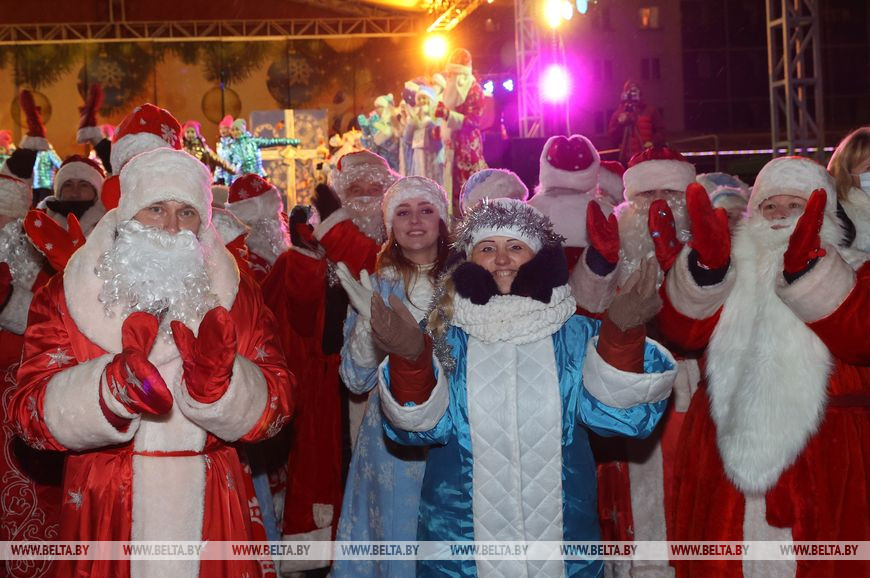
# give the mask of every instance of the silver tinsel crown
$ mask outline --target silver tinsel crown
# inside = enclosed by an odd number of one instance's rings
[[[555,232],[552,223],[548,217],[536,209],[523,202],[512,199],[484,199],[470,210],[457,228],[453,245],[456,250],[464,252],[471,248],[475,232],[482,229],[490,229],[509,228],[520,231],[524,236],[539,239],[542,246],[560,244],[564,243],[565,238]]]

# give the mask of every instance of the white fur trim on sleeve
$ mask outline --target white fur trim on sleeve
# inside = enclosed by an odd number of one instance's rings
[[[134,417],[126,431],[120,431],[107,421],[100,407],[99,398],[103,380],[102,377],[106,366],[112,358],[113,354],[107,354],[57,373],[50,379],[46,387],[44,402],[44,420],[53,437],[66,448],[75,451],[89,450],[130,441],[138,430],[139,417]]]
[[[646,343],[654,346],[672,363],[672,369],[659,373],[636,373],[620,370],[608,364],[597,352],[598,335],[589,341],[583,369],[583,378],[584,386],[588,393],[606,405],[617,408],[628,408],[639,404],[656,402],[669,398],[677,373],[677,363],[669,351],[653,340],[645,339]]]
[[[412,406],[403,406],[394,399],[384,377],[384,373],[388,370],[389,357],[382,362],[378,369],[378,384],[382,411],[391,424],[400,430],[412,432],[425,432],[434,428],[443,416],[447,409],[449,401],[449,390],[446,377],[438,360],[433,355],[433,361],[437,378],[435,387],[426,402]]]
[[[592,313],[601,313],[607,309],[616,293],[617,283],[617,274],[618,266],[605,276],[598,275],[589,268],[584,253],[571,274],[569,281],[577,305]]]
[[[181,395],[176,400],[183,414],[206,430],[226,441],[233,442],[244,436],[258,423],[264,412],[268,398],[268,389],[265,378],[260,367],[248,359],[237,355],[234,362],[229,386],[223,396],[213,403],[201,403],[191,397],[186,386],[181,387]]]
[[[781,275],[778,280],[776,290],[783,302],[804,322],[811,323],[829,316],[843,303],[856,285],[856,273],[839,255],[834,247],[826,246],[827,256],[820,258],[813,268],[791,284],[787,284]]]
[[[718,284],[704,287],[697,285],[689,269],[689,255],[692,249],[686,244],[668,274],[665,286],[667,297],[678,311],[689,318],[700,320],[711,317],[724,303],[736,280],[735,268],[732,262],[724,279]]]
[[[336,225],[341,222],[351,219],[350,211],[344,208],[340,208],[325,219],[314,228],[313,235],[319,242]]]
[[[90,126],[88,127],[83,127],[78,129],[76,135],[76,142],[80,144],[91,143],[95,144],[99,142],[104,138],[102,132],[98,126]]]
[[[448,128],[451,130],[458,130],[462,128],[464,122],[465,116],[461,113],[450,110],[447,120]]]
[[[21,287],[14,287],[11,295],[5,306],[0,313],[0,328],[11,332],[18,335],[22,335],[26,329],[28,313],[33,296],[33,292]]]

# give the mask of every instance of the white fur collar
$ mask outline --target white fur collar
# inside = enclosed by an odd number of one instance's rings
[[[84,246],[72,255],[63,273],[66,303],[71,316],[79,330],[89,339],[107,352],[116,353],[121,351],[121,318],[118,310],[113,317],[107,317],[98,297],[103,284],[94,271],[100,256],[112,246],[118,222],[118,213],[114,209],[107,213],[90,235]],[[239,271],[230,253],[225,249],[219,236],[211,224],[198,235],[206,253],[206,269],[210,279],[212,290],[218,298],[219,304],[230,310],[233,304],[239,287]],[[178,356],[178,352],[173,344],[158,338],[149,359],[158,365]],[[197,333],[198,327],[190,327]]]
[[[519,345],[532,342],[554,333],[574,314],[577,307],[570,288],[568,284],[553,289],[550,303],[543,303],[532,298],[513,295],[495,295],[484,305],[477,305],[457,294],[454,298],[454,311],[452,323],[483,342],[503,341]]]
[[[748,493],[763,493],[775,484],[784,470],[794,462],[818,427],[824,413],[827,384],[832,363],[831,354],[819,338],[775,294],[775,284],[782,271],[783,257],[756,246],[746,227],[739,227],[733,239],[732,262],[736,269],[736,283],[725,303],[708,348],[707,372],[712,416],[717,426],[717,441],[726,473],[739,489]]]

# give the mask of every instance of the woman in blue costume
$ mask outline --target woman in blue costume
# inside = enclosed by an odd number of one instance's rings
[[[420,177],[408,177],[395,182],[385,193],[382,206],[388,238],[378,257],[375,274],[369,277],[366,271],[361,272],[361,283],[356,281],[342,263],[338,265],[337,272],[355,310],[346,320],[340,370],[343,381],[353,393],[367,393],[377,385],[377,367],[384,357],[372,338],[370,321],[373,290],[381,297],[395,296],[403,302],[417,322],[425,316],[433,294],[435,281],[443,269],[448,250],[447,211],[446,192],[432,180]],[[400,445],[386,438],[377,390],[373,391],[356,441],[347,481],[337,536],[339,541],[413,541],[416,537],[420,491],[425,465],[425,448]],[[393,577],[414,576],[414,561],[380,560],[335,560],[331,576],[375,577]]]
[[[603,322],[576,315],[561,241],[548,218],[530,206],[511,198],[482,202],[470,211],[457,233],[456,247],[468,260],[449,270],[439,282],[425,337],[398,299],[390,298],[388,307],[378,300],[372,300],[372,337],[389,356],[379,368],[379,391],[388,436],[399,443],[429,447],[418,521],[418,541],[449,541],[599,541],[595,468],[587,433],[641,437],[650,435],[664,411],[676,372],[672,354],[645,336],[644,323],[660,308],[653,267],[643,266],[614,300]],[[427,559],[418,561],[417,576],[596,576],[604,574],[601,560]]]

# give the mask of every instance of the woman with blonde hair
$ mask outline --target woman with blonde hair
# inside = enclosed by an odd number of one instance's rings
[[[827,169],[834,178],[837,190],[838,214],[845,232],[845,245],[865,252],[870,251],[870,126],[864,126],[851,132],[839,143],[830,160]]]

